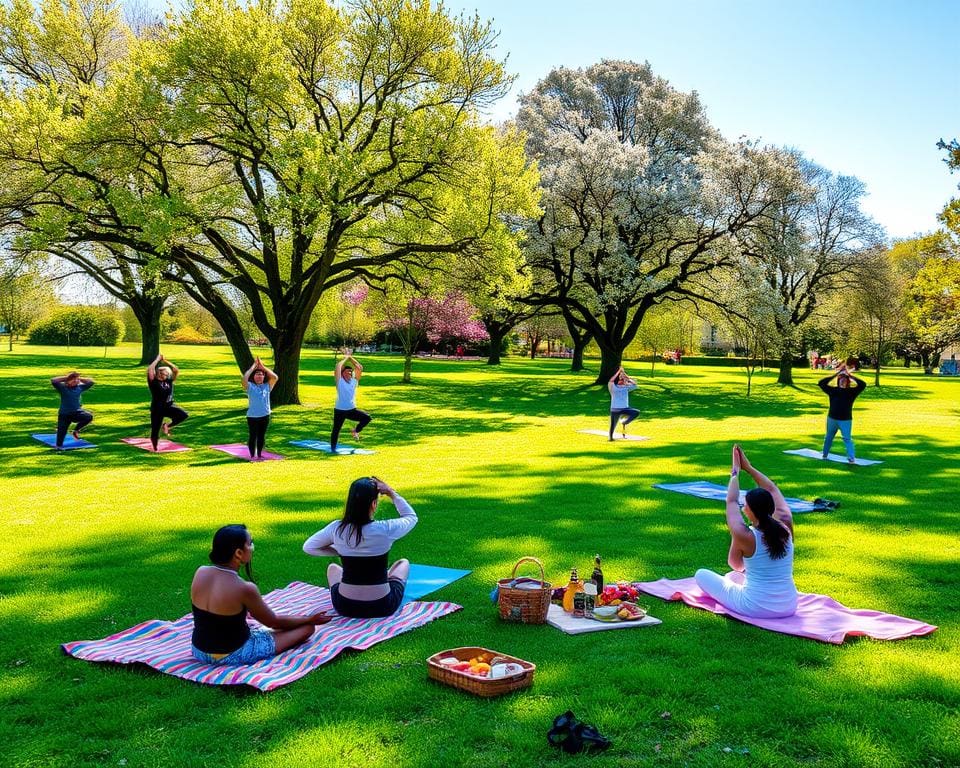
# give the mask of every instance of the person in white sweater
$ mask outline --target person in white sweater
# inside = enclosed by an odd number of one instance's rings
[[[340,557],[341,564],[330,563],[327,573],[333,607],[341,615],[353,618],[371,618],[389,616],[397,610],[402,602],[410,565],[407,559],[399,559],[388,568],[388,556],[393,543],[411,531],[418,522],[417,515],[410,505],[386,483],[374,477],[356,479],[350,486],[343,518],[332,522],[309,538],[302,547],[308,555]],[[398,513],[398,519],[375,520],[380,495],[390,498]]]

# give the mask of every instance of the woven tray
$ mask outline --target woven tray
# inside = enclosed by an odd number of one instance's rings
[[[464,690],[482,697],[493,697],[531,686],[536,666],[524,660],[481,647],[461,647],[440,651],[427,659],[428,676],[440,683]],[[456,671],[439,663],[439,659],[452,657],[460,661],[466,661],[485,653],[522,666],[524,671],[507,677],[496,679],[482,678]]]

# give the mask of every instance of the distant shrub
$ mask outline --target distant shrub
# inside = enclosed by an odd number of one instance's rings
[[[73,306],[57,310],[44,320],[31,327],[28,342],[32,344],[90,346],[114,346],[123,337],[125,328],[117,312],[109,308],[86,306]]]
[[[189,326],[182,326],[172,331],[165,336],[165,341],[170,343],[191,344],[208,344],[212,343],[211,337]]]

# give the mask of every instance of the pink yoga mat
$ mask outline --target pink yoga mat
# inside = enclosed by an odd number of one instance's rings
[[[894,640],[930,634],[938,627],[915,620],[873,610],[851,609],[824,595],[800,593],[796,614],[790,617],[774,619],[761,619],[741,615],[728,609],[703,592],[692,577],[674,580],[664,579],[634,584],[643,592],[668,601],[681,600],[688,605],[722,615],[726,615],[743,622],[772,631],[838,644],[842,644],[847,636],[867,636],[881,640]]]
[[[157,453],[172,452],[179,452],[192,450],[187,446],[176,443],[166,439],[161,438],[158,441]],[[153,447],[149,438],[124,438],[120,441],[151,452],[153,452]]]
[[[251,461],[247,445],[239,443],[215,445],[210,446],[212,449],[226,453],[242,460]],[[266,451],[263,451],[261,456],[262,460],[284,460],[284,456]]]

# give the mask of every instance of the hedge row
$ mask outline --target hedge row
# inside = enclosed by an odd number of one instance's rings
[[[115,311],[99,307],[78,306],[59,309],[45,320],[38,323],[29,330],[29,343],[47,345],[107,346],[114,346],[124,335],[124,325]]]

